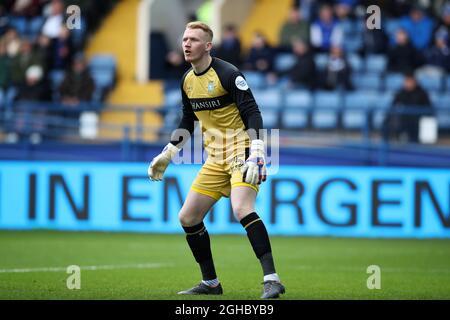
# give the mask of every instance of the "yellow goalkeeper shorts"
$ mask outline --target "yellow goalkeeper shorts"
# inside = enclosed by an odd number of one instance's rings
[[[246,186],[251,188],[258,192],[259,190],[258,186],[256,186],[243,182],[243,175],[240,170],[245,161],[243,157],[235,157],[234,161],[227,163],[219,163],[207,160],[202,167],[191,186],[191,190],[201,194],[207,195],[217,200],[219,200],[222,196],[229,197],[231,192],[231,187],[242,186]]]

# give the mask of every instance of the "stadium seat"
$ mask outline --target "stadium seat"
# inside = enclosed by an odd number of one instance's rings
[[[388,90],[396,91],[401,89],[403,85],[404,76],[402,74],[394,73],[388,73],[385,78],[385,89]]]
[[[172,89],[166,91],[164,97],[164,106],[171,108],[176,107],[181,105],[181,99],[182,101],[180,89]]]
[[[448,75],[446,81],[446,90],[449,91],[450,91],[450,75]]]
[[[298,110],[286,108],[282,114],[282,124],[283,128],[290,129],[297,129],[304,128],[308,127],[308,111],[304,110]]]
[[[380,73],[385,73],[387,64],[387,60],[386,56],[382,55],[371,54],[366,57],[366,70],[367,72]]]
[[[341,105],[341,97],[340,93],[332,91],[317,91],[314,95],[314,106],[317,108],[339,108]]]
[[[252,89],[262,89],[266,87],[266,82],[264,74],[261,73],[256,71],[245,71],[243,74],[251,90]]]
[[[344,39],[343,44],[344,50],[347,52],[354,53],[359,51],[363,46],[363,42],[360,35],[359,35],[352,36],[354,37]]]
[[[423,74],[419,74],[417,77],[417,81],[425,90],[430,91],[440,91],[442,88],[442,84],[443,80],[441,76],[432,76]]]
[[[280,108],[281,106],[281,94],[279,90],[277,89],[270,89],[266,90],[252,90],[254,96],[256,101],[261,108],[261,109],[268,108]]]
[[[279,72],[283,72],[288,70],[293,67],[296,62],[296,57],[294,54],[288,53],[281,53],[276,55],[274,61],[274,65],[275,71]]]
[[[385,27],[385,31],[388,37],[390,45],[395,43],[395,35],[396,31],[400,28],[400,23],[399,19],[394,19],[390,18],[385,21],[384,22]]]
[[[318,70],[322,70],[326,68],[328,61],[328,56],[327,54],[319,53],[317,54],[315,54],[314,57],[315,63]]]
[[[380,97],[378,93],[373,91],[364,91],[360,90],[360,91],[351,92],[344,95],[343,100],[344,108],[351,108],[368,109],[372,107],[376,104],[376,100]]]
[[[314,128],[323,129],[330,129],[337,128],[338,124],[338,117],[339,109],[341,106],[341,95],[337,92],[317,91],[314,96],[314,110],[312,116],[312,124]]]
[[[380,90],[382,87],[382,82],[381,77],[379,74],[373,73],[356,73],[352,74],[352,82],[356,88],[356,89],[365,90]]]
[[[386,91],[379,95],[378,96],[376,100],[375,98],[374,105],[375,109],[373,110],[372,117],[372,124],[373,128],[378,129],[380,129],[385,116],[387,110],[391,107],[394,97],[395,93],[392,91]]]
[[[342,116],[342,124],[344,128],[349,129],[359,129],[363,127],[366,123],[366,114],[371,107],[373,107],[378,96],[377,92],[369,91],[357,91],[355,92],[347,93],[344,97],[344,110]]]
[[[290,108],[309,108],[313,106],[313,100],[310,91],[306,90],[294,90],[292,91],[288,91],[285,96],[285,107]]]
[[[103,54],[99,55],[95,55],[91,58],[89,62],[89,66],[91,70],[102,70],[106,69],[111,70],[116,70],[117,65],[116,58],[112,55],[106,54]]]
[[[357,54],[351,53],[349,54],[348,54],[347,58],[353,72],[362,72],[363,70],[363,61]]]
[[[440,108],[448,108],[446,109],[450,110],[450,93],[448,93],[444,94],[438,95],[437,101],[437,105],[436,106]]]
[[[278,110],[270,109],[262,109],[261,111],[263,120],[264,122],[264,127],[267,128],[271,129],[274,128],[279,128],[279,114]]]

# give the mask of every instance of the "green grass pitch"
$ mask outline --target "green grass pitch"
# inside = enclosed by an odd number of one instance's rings
[[[262,276],[260,266],[245,235],[211,235],[212,247],[218,274],[224,289],[224,295],[217,297],[204,296],[190,297],[176,295],[177,291],[191,287],[200,280],[200,273],[182,234],[172,235],[76,232],[32,231],[0,231],[0,299],[222,299],[260,299]],[[286,286],[287,292],[281,299],[450,299],[450,240],[418,240],[294,237],[271,237],[272,245],[278,273]],[[67,290],[66,281],[69,276],[65,268],[70,265],[81,266],[81,290]],[[369,275],[366,268],[370,265],[378,265],[381,269],[381,289],[369,290],[366,285]]]

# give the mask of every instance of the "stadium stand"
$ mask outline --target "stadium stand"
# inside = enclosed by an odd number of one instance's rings
[[[371,31],[365,28],[365,13],[362,1],[351,2],[349,12],[344,12],[339,0],[333,6],[334,20],[342,32],[343,61],[348,61],[351,86],[331,88],[324,85],[334,73],[339,76],[340,60],[333,60],[326,50],[312,51],[316,72],[310,76],[315,82],[311,87],[293,83],[290,78],[290,72],[297,62],[297,56],[288,48],[279,46],[281,28],[288,19],[290,8],[299,9],[301,1],[280,0],[275,11],[273,1],[256,1],[247,19],[235,26],[242,47],[240,60],[245,63],[254,33],[259,32],[266,38],[273,58],[273,69],[266,72],[246,69],[244,65],[239,65],[250,86],[261,109],[266,127],[286,129],[285,133],[294,137],[300,133],[322,133],[326,136],[348,132],[364,144],[368,132],[378,137],[386,115],[390,112],[395,96],[404,86],[404,76],[402,72],[393,72],[389,67],[389,49],[395,45],[396,32],[404,25],[402,21],[410,14],[405,12],[400,16],[383,7],[383,28],[377,31],[382,36],[376,41],[387,41],[378,46],[368,43],[367,36]],[[78,106],[79,113],[93,111],[97,112],[100,127],[98,141],[122,141],[126,132],[131,140],[140,137],[147,141],[157,141],[177,126],[180,115],[180,104],[179,79],[166,71],[167,56],[160,51],[171,52],[169,34],[163,30],[152,31],[149,37],[155,45],[149,55],[161,57],[159,74],[156,79],[140,86],[134,79],[135,65],[135,39],[127,39],[124,35],[135,32],[133,23],[139,1],[105,1],[105,7],[86,1],[71,1],[81,7],[84,12],[81,29],[71,32],[68,38],[61,36],[51,40],[41,37],[47,20],[51,16],[52,6],[57,6],[58,0],[44,1],[35,10],[39,13],[27,18],[13,11],[14,1],[7,1],[0,11],[6,26],[0,26],[0,69],[5,67],[10,59],[10,52],[16,51],[19,55],[21,39],[31,39],[34,47],[31,61],[40,60],[44,70],[44,81],[48,82],[51,102],[42,108],[52,110],[48,114],[67,122],[67,126],[77,129],[77,123],[65,116],[66,106],[62,105],[60,89],[68,68],[79,52],[83,52],[87,59],[89,73],[96,85],[91,100]],[[449,70],[427,65],[425,60],[419,58],[415,69],[417,82],[429,95],[439,127],[439,143],[446,143],[450,129],[450,81]],[[17,86],[8,83],[0,77],[0,97],[3,140],[7,142],[17,142],[17,138],[9,136],[9,124],[18,113],[13,106],[18,96]],[[449,46],[448,25],[445,18],[449,13],[448,4],[442,3],[441,16],[436,16],[429,7],[424,12],[435,25],[433,38],[440,29],[439,37],[446,39],[446,47],[438,53],[447,54]],[[301,12],[302,20],[311,25],[316,19],[320,6],[312,6],[310,12]],[[41,57],[43,51],[54,52],[55,48],[61,48],[68,53],[63,56],[53,55]],[[431,40],[428,46],[417,51],[424,57],[434,44]],[[111,40],[121,34],[126,46]],[[64,140],[64,135],[48,134]],[[219,58],[222,50],[214,52]],[[53,129],[55,125],[47,125],[48,130]],[[371,50],[370,46],[384,49]],[[165,43],[164,48],[156,43]],[[442,30],[448,33],[442,37]]]

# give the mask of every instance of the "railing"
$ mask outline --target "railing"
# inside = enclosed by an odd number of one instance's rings
[[[150,123],[144,123],[144,114],[153,113],[163,116],[169,112],[180,112],[180,108],[160,108],[117,106],[104,106],[96,104],[80,104],[76,109],[58,104],[48,103],[25,102],[15,105],[14,112],[2,110],[0,114],[1,131],[5,134],[9,130],[17,130],[20,135],[28,136],[36,130],[43,136],[43,142],[62,142],[66,144],[88,145],[95,144],[111,144],[120,145],[122,155],[120,160],[139,160],[139,156],[133,156],[133,150],[153,144],[161,145],[167,142],[171,132],[179,123],[175,121],[168,126],[162,126]],[[310,134],[305,129],[288,132],[281,131],[283,146],[295,145],[305,147],[304,141],[308,140],[308,147],[322,148],[325,153],[331,154],[332,150],[337,149],[332,155],[345,160],[349,152],[359,152],[363,157],[372,158],[375,151],[378,155],[376,162],[380,164],[386,164],[389,152],[398,147],[406,147],[412,150],[420,146],[405,144],[397,145],[386,139],[382,139],[383,135],[374,137],[373,133],[378,131],[373,128],[372,123],[373,113],[381,110],[392,116],[407,115],[429,115],[429,111],[421,108],[401,108],[394,110],[387,110],[383,108],[348,108],[342,109],[313,107],[315,108],[290,109],[305,112],[310,116],[316,111],[327,111],[334,112],[339,119],[342,112],[354,109],[364,113],[365,124],[359,129],[360,133],[356,139],[350,140],[337,136],[336,132],[326,135],[321,139],[315,139],[316,131]],[[111,112],[130,112],[134,118],[133,124],[116,124],[100,122],[95,124],[96,130],[113,132],[116,139],[108,138],[108,135],[87,138],[80,135],[80,124],[79,115],[88,112],[99,113],[102,109]],[[32,148],[36,149],[28,139],[16,144],[29,155]],[[444,143],[438,146],[434,145],[426,146],[426,153],[435,148],[450,150]],[[450,115],[450,108],[446,107],[433,108],[434,112],[438,112]],[[157,142],[153,142],[144,138],[149,134],[153,135]],[[279,115],[287,109],[273,108]],[[329,139],[334,135],[336,139]]]

